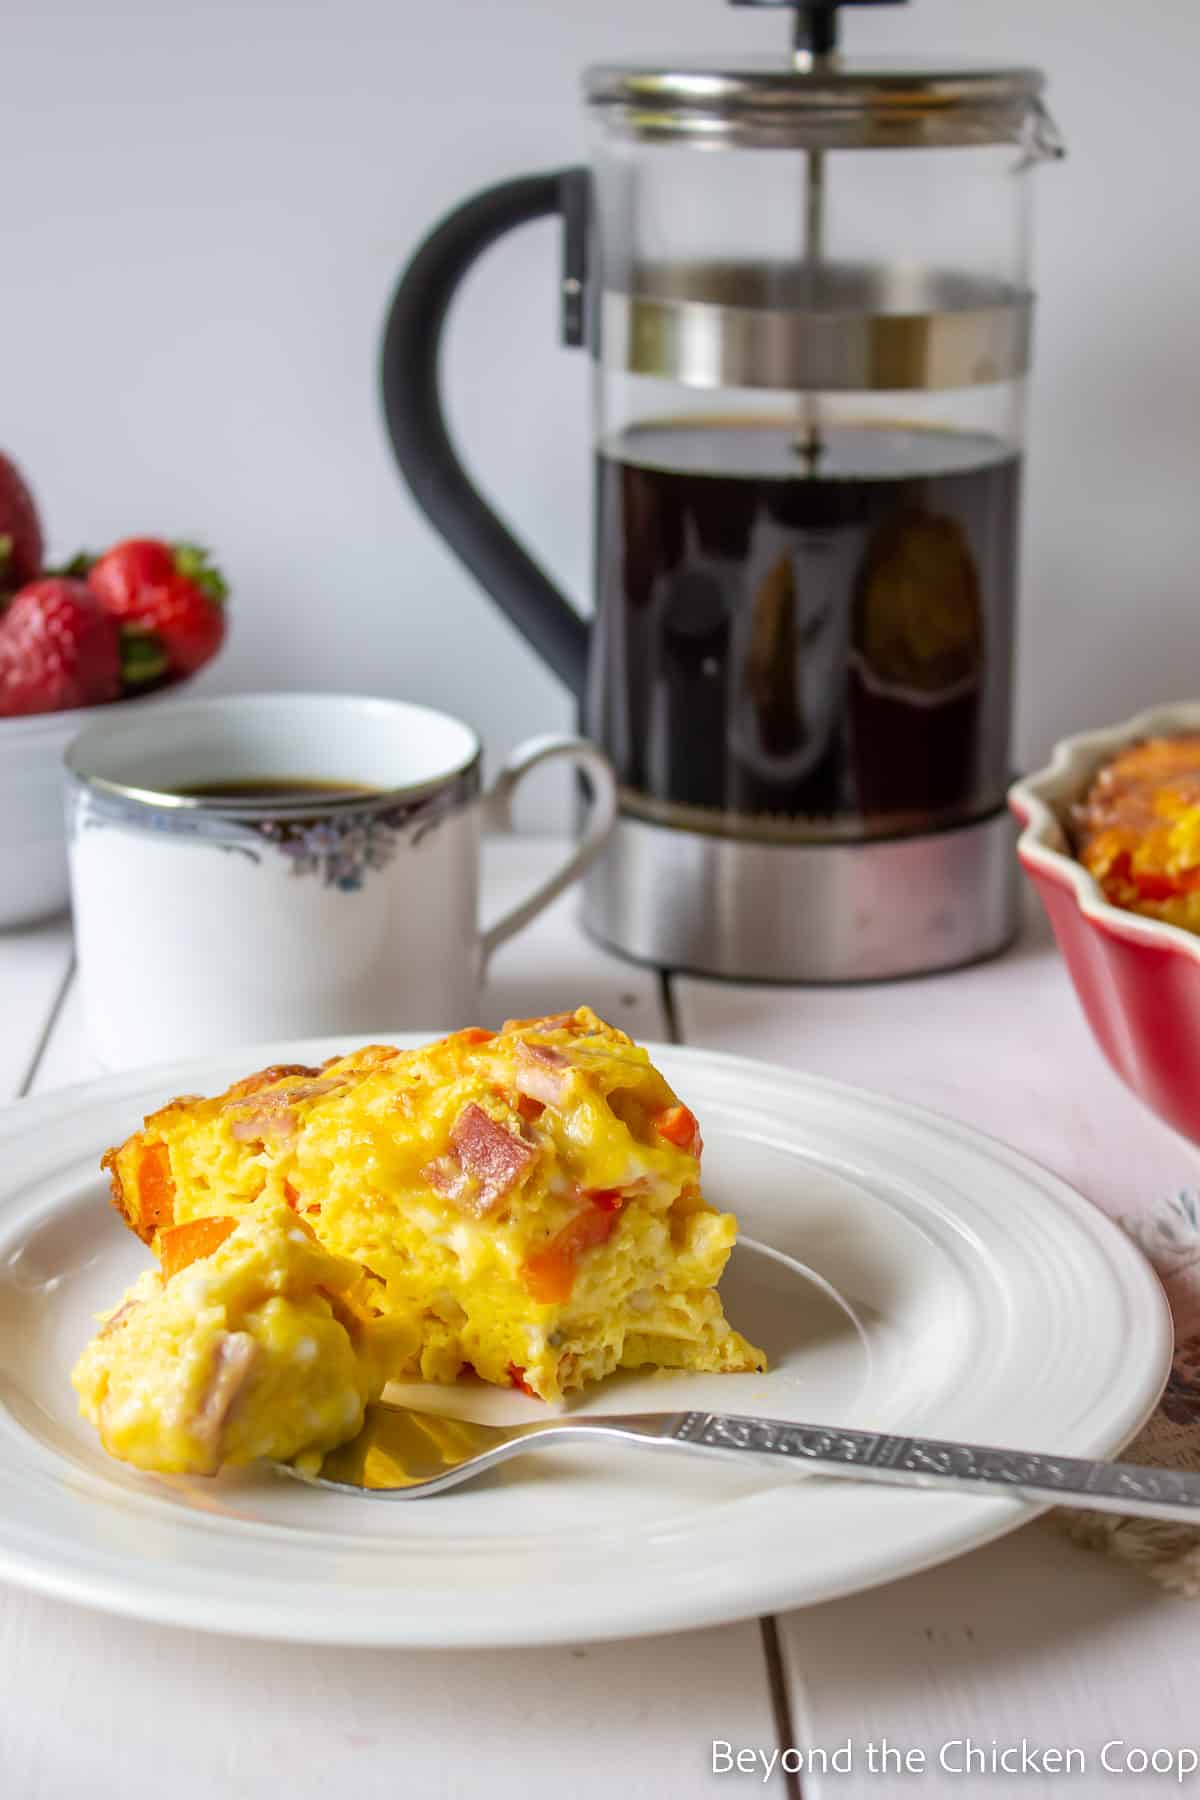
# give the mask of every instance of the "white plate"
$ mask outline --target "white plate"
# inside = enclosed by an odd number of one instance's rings
[[[901,1492],[801,1476],[778,1467],[574,1448],[514,1462],[486,1482],[418,1503],[389,1505],[322,1494],[262,1469],[207,1480],[146,1478],[107,1459],[77,1414],[67,1375],[99,1309],[113,1301],[148,1256],[110,1210],[96,1160],[152,1107],[179,1091],[213,1090],[265,1062],[315,1062],[341,1047],[325,1041],[290,1044],[110,1079],[10,1108],[0,1123],[0,1575],[51,1594],[150,1620],[211,1630],[330,1644],[453,1647],[547,1643],[672,1630],[821,1601],[917,1570],[1005,1532],[1032,1515],[1020,1502]],[[1154,1273],[1114,1226],[1060,1181],[1005,1147],[940,1117],[855,1090],[735,1058],[659,1045],[655,1060],[703,1120],[707,1194],[740,1215],[744,1237],[722,1285],[731,1319],[772,1358],[767,1376],[619,1375],[587,1398],[588,1410],[706,1408],[964,1439],[1066,1454],[1111,1455],[1127,1442],[1154,1407],[1170,1366],[1170,1318]],[[538,1410],[522,1396],[474,1387],[404,1389],[419,1404],[491,1418]]]

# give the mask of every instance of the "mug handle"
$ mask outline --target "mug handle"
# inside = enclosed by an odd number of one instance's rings
[[[504,830],[512,830],[512,808],[517,788],[528,773],[548,761],[564,757],[589,777],[593,789],[587,828],[581,841],[555,872],[523,900],[481,933],[481,969],[485,967],[494,951],[533,920],[593,863],[611,832],[617,816],[617,782],[610,763],[600,750],[583,738],[550,734],[529,739],[512,753],[483,800],[483,822]]]

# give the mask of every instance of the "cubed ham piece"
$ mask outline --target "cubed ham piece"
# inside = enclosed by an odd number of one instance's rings
[[[301,1071],[315,1078],[290,1083],[285,1087],[277,1087],[269,1092],[253,1090],[233,1094],[223,1102],[222,1110],[226,1111],[252,1105],[258,1108],[284,1107],[294,1102],[313,1098],[333,1092],[348,1085],[344,1077],[319,1077],[318,1071]]]
[[[443,1196],[476,1217],[484,1217],[511,1191],[539,1154],[535,1147],[491,1118],[478,1104],[471,1102],[461,1111],[451,1131],[451,1153],[433,1160],[422,1172],[426,1180]]]
[[[293,1109],[293,1103],[335,1092],[347,1084],[343,1078],[308,1079],[270,1092],[241,1096],[225,1102],[222,1110],[236,1110],[237,1116],[231,1124],[231,1135],[240,1142],[260,1139],[286,1142],[294,1138],[299,1126],[298,1118]]]
[[[295,1112],[285,1105],[271,1106],[263,1104],[234,1118],[230,1127],[231,1137],[242,1142],[252,1142],[258,1140],[286,1143],[294,1140],[299,1128],[299,1119]]]
[[[228,1090],[227,1103],[247,1098],[289,1076],[317,1077],[322,1073],[319,1068],[306,1065],[274,1065],[242,1079]]]
[[[288,1101],[296,1101],[314,1098],[337,1091],[349,1085],[345,1077],[325,1077],[290,1085],[280,1092]]]
[[[457,1155],[441,1155],[426,1165],[421,1172],[423,1179],[446,1199],[458,1203],[471,1185],[470,1179]]]
[[[208,1454],[212,1473],[219,1467],[221,1459],[221,1438],[225,1425],[258,1357],[258,1345],[248,1332],[223,1333],[217,1344],[211,1373],[194,1415],[188,1422],[193,1434]]]
[[[564,1013],[524,1019],[510,1019],[505,1021],[502,1028],[504,1033],[536,1029],[545,1032],[570,1028],[574,1020],[574,1013]]]
[[[451,1144],[465,1170],[478,1184],[485,1210],[510,1191],[539,1154],[534,1146],[496,1121],[476,1103],[470,1103],[461,1112],[451,1132]]]
[[[565,1098],[571,1065],[563,1054],[551,1046],[522,1041],[517,1044],[515,1084],[518,1093],[547,1105],[559,1105]]]

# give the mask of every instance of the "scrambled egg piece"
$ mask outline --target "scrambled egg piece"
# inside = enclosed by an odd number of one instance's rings
[[[1193,733],[1141,741],[1125,748],[1100,770],[1074,819],[1079,859],[1097,881],[1106,899],[1114,905],[1200,933],[1200,735]]]
[[[212,1257],[214,1269],[257,1217],[300,1219],[328,1252],[358,1273],[354,1304],[368,1329],[387,1336],[387,1376],[450,1383],[470,1374],[553,1401],[615,1370],[648,1364],[706,1371],[762,1370],[766,1359],[727,1324],[716,1288],[736,1236],[736,1219],[711,1208],[700,1194],[700,1128],[639,1045],[583,1007],[572,1013],[510,1023],[499,1034],[471,1028],[409,1053],[376,1044],[316,1067],[275,1067],[246,1078],[216,1098],[182,1097],[146,1119],[144,1128],[106,1156],[116,1207],[168,1265],[183,1234],[239,1228]]]
[[[380,1394],[393,1344],[355,1311],[354,1292],[363,1279],[360,1267],[323,1249],[286,1203],[267,1199],[238,1222],[210,1220],[200,1238],[201,1258],[170,1271],[149,1270],[139,1278],[84,1352],[72,1375],[82,1413],[97,1427],[106,1451],[141,1468],[172,1473],[212,1474],[223,1464],[320,1456],[361,1430],[365,1405]]]

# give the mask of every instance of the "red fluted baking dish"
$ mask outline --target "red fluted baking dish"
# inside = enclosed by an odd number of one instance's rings
[[[1200,935],[1111,906],[1089,873],[1073,857],[1065,826],[1072,803],[1083,798],[1097,769],[1125,745],[1146,737],[1200,729],[1199,702],[1165,705],[1143,713],[1123,724],[1069,738],[1057,744],[1049,766],[1012,786],[1008,802],[1023,826],[1017,852],[1045,907],[1092,1030],[1111,1065],[1140,1098],[1179,1132],[1200,1143]]]

